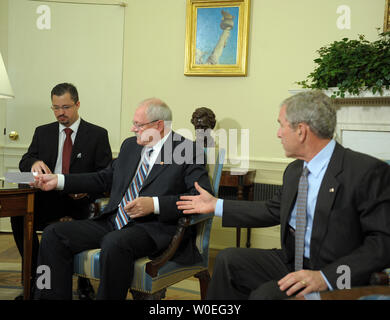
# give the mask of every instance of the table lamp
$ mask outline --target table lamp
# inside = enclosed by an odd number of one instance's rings
[[[0,99],[3,98],[14,98],[13,90],[12,89],[5,67],[1,53],[0,54]]]

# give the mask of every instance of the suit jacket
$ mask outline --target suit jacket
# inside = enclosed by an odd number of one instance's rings
[[[70,173],[94,172],[105,168],[112,160],[111,148],[109,143],[107,130],[103,128],[87,122],[81,119],[72,149],[70,168]],[[50,192],[39,192],[36,194],[35,209],[35,213],[38,218],[38,224],[43,226],[47,223],[55,220],[66,215],[76,218],[87,218],[89,204],[97,195],[89,195],[92,197],[75,200],[63,192],[52,191]],[[19,169],[23,172],[29,172],[34,162],[41,160],[54,172],[58,154],[59,126],[59,122],[54,122],[36,128],[32,141],[26,154],[25,153],[19,163]]]
[[[337,267],[347,265],[351,270],[351,286],[367,284],[371,273],[390,266],[390,166],[383,162],[367,155],[352,151],[337,144],[325,174],[318,194],[314,217],[310,248],[310,262],[313,270],[322,270],[333,287],[337,289],[337,279],[341,274]],[[281,225],[281,246],[285,256],[285,263],[291,262],[294,258],[294,249],[287,241],[288,222],[297,196],[298,185],[303,166],[303,161],[297,160],[288,165],[284,173],[282,190],[271,201],[261,202],[224,201],[223,226],[258,227]]]
[[[194,143],[177,134],[172,132],[164,144],[156,161],[140,190],[139,196],[158,196],[160,214],[151,214],[138,219],[134,219],[134,222],[142,226],[155,242],[157,246],[156,254],[167,247],[175,233],[178,219],[183,215],[177,208],[176,202],[182,194],[198,194],[193,184],[197,181],[202,187],[211,192],[211,186],[205,166],[205,158],[203,148],[197,150]],[[99,192],[110,191],[110,200],[103,213],[97,219],[115,217],[118,209],[118,205],[130,184],[134,176],[140,160],[143,147],[137,144],[136,137],[125,139],[122,145],[118,157],[105,169],[97,173],[74,175],[65,175],[65,181],[64,192]],[[194,230],[188,228],[176,261],[184,263],[192,263],[201,259],[194,243]]]

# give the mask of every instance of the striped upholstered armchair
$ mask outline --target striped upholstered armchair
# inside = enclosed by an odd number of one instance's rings
[[[177,227],[176,233],[167,249],[158,257],[152,260],[147,257],[141,258],[135,262],[134,271],[134,275],[130,290],[134,299],[161,299],[165,297],[166,288],[189,277],[194,276],[199,278],[201,298],[205,299],[210,278],[208,269],[209,251],[209,243],[213,214],[206,215],[193,215],[180,218]],[[197,231],[196,244],[202,257],[202,261],[193,265],[182,265],[170,260],[173,256],[181,241],[186,227],[196,225]],[[100,276],[100,268],[99,263],[100,249],[94,249],[81,252],[74,257],[74,272],[76,275],[99,280]],[[209,165],[209,173],[211,180],[214,193],[217,195],[222,171],[225,154],[225,149],[219,149],[219,153],[215,157],[215,165]],[[101,211],[108,202],[108,198],[97,199],[97,206]]]

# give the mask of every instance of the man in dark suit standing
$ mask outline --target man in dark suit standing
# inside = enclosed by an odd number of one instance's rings
[[[62,83],[55,86],[51,92],[52,109],[57,121],[52,123],[40,126],[36,128],[31,144],[19,163],[20,172],[55,173],[68,173],[95,172],[106,167],[112,159],[112,155],[107,130],[85,121],[79,117],[80,102],[76,87],[68,83]],[[99,195],[95,194],[72,194],[59,191],[39,192],[35,194],[34,224],[32,266],[32,273],[35,274],[39,243],[35,230],[42,230],[50,223],[61,220],[76,219],[85,219],[89,217],[89,205]],[[24,236],[23,217],[11,217],[11,224],[15,241],[19,251],[23,257],[23,240]],[[88,290],[93,290],[87,279],[79,278],[79,285],[80,295],[89,294]]]
[[[350,283],[352,287],[368,284],[371,272],[379,271],[390,264],[390,167],[384,162],[369,156],[343,147],[333,140],[336,123],[336,111],[330,98],[318,90],[296,94],[282,102],[278,120],[280,126],[278,133],[287,156],[298,159],[288,165],[284,173],[282,189],[273,199],[265,202],[235,201],[216,199],[196,185],[200,196],[185,196],[176,204],[183,213],[205,213],[214,212],[222,217],[222,224],[227,227],[265,227],[281,224],[281,249],[268,250],[231,248],[221,251],[217,257],[211,283],[208,292],[208,299],[284,299],[293,295],[302,296],[328,290],[343,288],[343,283]]]
[[[100,259],[101,276],[97,299],[125,299],[133,277],[133,270],[135,259],[156,254],[167,248],[175,232],[181,213],[175,206],[180,194],[197,194],[193,184],[197,181],[209,192],[211,188],[206,168],[203,147],[197,149],[194,143],[169,129],[172,117],[169,107],[160,99],[152,98],[141,102],[134,114],[132,130],[136,136],[125,140],[122,145],[118,157],[107,168],[96,173],[61,175],[40,175],[34,185],[44,190],[62,189],[66,192],[97,192],[110,191],[110,201],[102,214],[94,219],[59,223],[51,225],[44,230],[40,248],[38,264],[49,266],[51,271],[51,289],[35,289],[35,299],[71,299],[71,295],[74,254],[88,249],[101,248]],[[187,229],[175,260],[182,263],[193,263],[200,257],[195,244],[195,230]]]

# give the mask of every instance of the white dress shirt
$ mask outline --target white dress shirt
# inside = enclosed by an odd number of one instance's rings
[[[153,151],[150,157],[149,162],[149,169],[147,175],[148,176],[152,169],[163,146],[165,142],[171,134],[171,131],[167,134],[159,141],[152,147],[144,147],[141,154],[141,159],[142,159],[146,152],[147,152],[151,149],[153,149]],[[159,208],[159,204],[158,197],[153,197],[154,207],[154,214],[158,214],[160,213]],[[140,161],[140,162],[137,168],[137,172],[140,165],[141,165],[142,161]]]
[[[66,134],[64,131],[67,127],[61,124],[59,124],[59,134],[58,149],[58,153],[56,165],[54,171],[54,173],[61,174],[62,172],[62,155],[64,142],[66,138]],[[80,117],[79,117],[69,128],[73,131],[71,135],[72,143],[73,145],[75,140],[80,123],[81,119]]]

